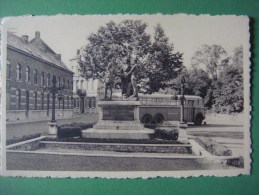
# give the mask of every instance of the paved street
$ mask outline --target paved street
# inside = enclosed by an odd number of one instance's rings
[[[207,125],[199,126],[189,126],[187,131],[189,135],[210,137],[211,138],[219,143],[224,145],[231,149],[234,153],[234,154],[244,156],[244,131],[249,131],[249,129],[243,129],[243,119],[241,114],[234,116],[225,115],[221,114],[217,114],[219,115],[215,115],[207,116],[206,119]]]
[[[7,135],[7,139],[14,137],[31,134],[38,132],[43,133],[43,134],[48,132],[48,121],[43,121],[39,122],[33,122],[27,123],[13,124],[7,125],[7,131],[6,129]],[[86,114],[77,114],[73,117],[75,118],[65,119],[61,119],[57,120],[58,122],[58,124],[63,124],[75,122],[84,122],[84,123],[88,122],[92,122],[97,121],[98,117],[98,115],[93,113],[88,113]]]
[[[7,169],[12,170],[51,170],[56,171],[60,170],[87,171],[107,171],[111,170],[116,171],[125,171],[129,170],[134,171],[148,171],[152,170],[156,171],[175,170],[202,170],[225,169],[234,168],[232,167],[223,167],[219,164],[210,162],[206,164],[206,161],[197,159],[170,159],[148,158],[134,158],[112,157],[83,156],[43,154],[30,154],[8,153],[7,158]],[[187,131],[190,136],[204,136],[209,137],[224,145],[228,146],[235,154],[244,155],[243,149],[244,145],[243,140],[244,134],[242,124],[242,115],[234,116],[216,115],[218,116],[208,116],[206,120],[207,125],[203,126],[189,126]],[[47,122],[37,122],[33,123],[12,125],[8,125],[8,136],[10,137],[20,135],[29,134],[35,132],[47,132]],[[92,122],[97,120],[97,115],[89,114],[81,115],[76,118],[70,119],[59,120],[60,124],[75,122]]]
[[[204,136],[209,137],[222,144],[230,148],[235,154],[244,156],[243,148],[244,150],[244,132],[242,124],[243,123],[242,119],[242,115],[231,116],[223,115],[218,115],[210,115],[206,117],[207,125],[199,126],[189,126],[187,130],[189,135],[198,136]],[[37,133],[35,132],[47,133],[48,129],[48,121],[43,121],[41,122],[36,122],[7,125],[7,137],[8,139],[15,136],[20,136],[28,134]],[[58,123],[61,124],[76,122],[92,122],[97,121],[99,115],[95,114],[89,113],[87,114],[77,114],[74,118],[58,120]]]

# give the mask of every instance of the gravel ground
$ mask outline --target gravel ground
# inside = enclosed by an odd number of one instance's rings
[[[16,136],[21,136],[31,134],[38,132],[43,133],[43,134],[48,132],[48,122],[50,121],[41,121],[39,122],[33,122],[27,123],[13,124],[7,125],[6,134],[7,139],[9,139]],[[93,122],[97,121],[99,115],[91,113],[86,113],[88,114],[77,114],[75,118],[65,119],[61,119],[57,120],[58,124],[65,124],[75,122]]]
[[[34,154],[29,154],[7,153],[7,170],[34,170],[57,171],[164,171],[199,170],[224,169],[228,169],[232,167],[223,167],[222,165],[204,162],[204,160],[190,159],[169,159],[147,158],[138,158],[104,157],[73,156],[58,155]]]

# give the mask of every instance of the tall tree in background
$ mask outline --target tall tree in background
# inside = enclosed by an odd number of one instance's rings
[[[154,31],[154,41],[152,44],[150,52],[149,60],[146,68],[149,80],[146,85],[149,85],[149,93],[156,92],[160,89],[164,89],[167,85],[168,81],[169,81],[177,77],[181,71],[183,66],[182,57],[182,53],[176,52],[174,52],[173,44],[169,44],[169,41],[164,32],[164,31],[159,23],[155,28]]]
[[[200,67],[200,68],[204,67],[205,69],[210,75],[213,80],[217,80],[219,73],[227,64],[229,60],[229,58],[227,55],[226,51],[219,45],[202,45],[202,47],[198,50],[197,50],[192,58],[191,63],[193,67]]]
[[[180,93],[180,79],[183,75],[185,77],[185,81],[186,81],[185,85],[185,89],[184,93],[190,95],[196,95],[201,97],[204,98],[204,102],[206,107],[210,108],[212,104],[212,96],[210,92],[212,81],[207,72],[200,68],[195,68],[188,70],[185,67],[181,72],[179,77],[171,81],[171,86],[174,87],[178,94]]]
[[[223,90],[223,96],[225,97],[222,103],[223,105],[228,106],[228,109],[239,112],[243,110],[243,47],[241,46],[236,48],[235,48],[231,63],[225,70],[222,77],[223,87],[222,92]]]

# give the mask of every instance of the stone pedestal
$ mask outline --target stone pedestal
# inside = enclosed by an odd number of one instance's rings
[[[57,122],[55,121],[56,122],[51,121],[48,123],[49,127],[49,133],[48,131],[49,135],[47,136],[52,137],[57,137]]]
[[[189,126],[185,123],[179,123],[179,129],[178,140],[183,143],[189,143],[187,135],[186,128]]]
[[[136,101],[101,101],[98,103],[99,111],[99,120],[97,124],[91,129],[83,130],[81,135],[86,138],[92,138],[115,139],[149,139],[149,134],[151,134],[155,131],[149,129],[145,129],[143,125],[140,123],[139,116],[139,108],[140,102]]]

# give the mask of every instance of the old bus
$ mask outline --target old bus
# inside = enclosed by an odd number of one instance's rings
[[[146,125],[153,124],[157,124],[155,125],[161,124],[165,121],[180,121],[181,106],[180,99],[180,95],[174,96],[175,95],[159,94],[153,94],[149,95],[139,94],[139,100],[141,104],[139,108],[140,118],[141,122]],[[190,95],[185,95],[184,104],[184,121],[188,123],[193,123],[197,125],[201,125],[203,120],[205,119],[205,111],[202,97]]]

